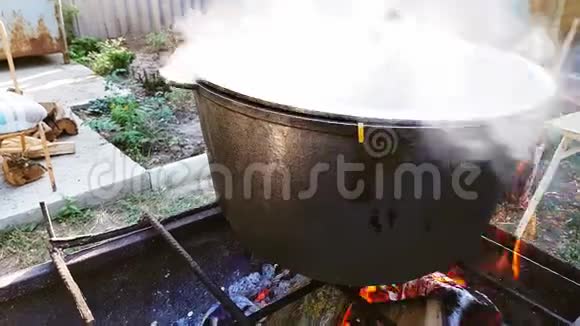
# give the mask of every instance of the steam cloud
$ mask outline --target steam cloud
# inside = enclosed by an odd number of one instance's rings
[[[530,147],[535,141],[544,115],[530,114],[520,121],[495,119],[546,104],[556,91],[556,86],[551,76],[537,64],[548,66],[554,61],[555,45],[543,26],[534,24],[523,0],[366,0],[238,0],[237,2],[217,1],[204,13],[192,11],[177,27],[185,41],[172,57],[162,73],[172,80],[189,83],[201,78],[250,96],[302,108],[358,116],[391,119],[416,119],[428,121],[467,121],[473,119],[488,120],[488,139],[482,140],[480,135],[456,135],[453,130],[449,130],[449,140],[459,143],[477,155],[485,152],[485,144],[490,139],[503,146],[511,156],[527,159]]]

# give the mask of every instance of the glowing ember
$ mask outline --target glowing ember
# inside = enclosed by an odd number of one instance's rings
[[[504,253],[500,259],[496,262],[495,269],[498,272],[507,270],[510,266],[509,258],[509,254],[508,252],[504,252]]]
[[[370,286],[362,288],[359,292],[359,295],[369,303],[383,303],[399,301],[418,298],[421,297],[426,297],[440,290],[455,288],[465,288],[465,281],[461,279],[459,282],[448,276],[439,272],[428,275],[416,280],[410,281],[401,285],[396,285]]]
[[[457,284],[463,287],[467,287],[467,283],[463,276],[463,274],[462,270],[458,267],[453,267],[447,272],[447,276],[454,280]]]
[[[516,280],[518,280],[520,276],[520,255],[519,255],[521,248],[521,239],[518,239],[515,244],[513,256],[512,266],[513,278]]]
[[[268,288],[267,288],[258,293],[258,294],[255,299],[255,302],[259,302],[263,301],[267,298],[269,293],[270,293],[270,289]]]

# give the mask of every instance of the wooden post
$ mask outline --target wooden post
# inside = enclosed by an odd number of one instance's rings
[[[549,165],[542,179],[539,184],[537,189],[529,203],[527,208],[515,232],[515,236],[518,240],[522,237],[530,221],[536,210],[536,209],[544,194],[547,190],[556,172],[560,162],[564,157],[570,140],[564,136],[557,149],[552,160]]]
[[[4,23],[0,20],[0,36],[2,39],[2,43],[4,50],[7,62],[8,62],[10,72],[10,76],[13,82],[15,92],[19,94],[23,94],[19,86],[16,76],[15,68],[11,50],[11,46],[10,41],[8,37]]]
[[[21,133],[19,137],[20,139],[21,147],[22,151],[22,155],[25,156],[26,154],[27,145],[26,142],[26,138],[25,134]]]

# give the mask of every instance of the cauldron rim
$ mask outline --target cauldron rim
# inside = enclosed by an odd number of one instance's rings
[[[331,113],[315,110],[317,109],[306,109],[298,107],[269,101],[237,92],[204,79],[197,79],[195,83],[191,84],[187,84],[174,82],[173,86],[188,89],[193,89],[197,87],[202,87],[218,96],[233,100],[270,111],[272,113],[276,113],[285,114],[306,119],[321,120],[325,120],[329,122],[337,122],[343,125],[350,125],[355,126],[362,122],[369,127],[430,128],[474,128],[493,124],[496,121],[503,121],[525,117],[531,117],[537,115],[542,116],[543,112],[542,108],[546,108],[548,103],[553,99],[553,96],[540,103],[535,107],[525,109],[509,114],[502,115],[491,118],[485,118],[466,120],[430,120],[418,119],[414,120],[406,119],[387,119],[348,115],[337,113]]]

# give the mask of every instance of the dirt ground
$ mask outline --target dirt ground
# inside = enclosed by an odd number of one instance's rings
[[[127,151],[126,154],[146,168],[152,168],[178,161],[204,153],[206,149],[203,137],[194,95],[192,91],[168,86],[163,83],[160,91],[153,91],[145,89],[143,85],[143,78],[159,78],[158,72],[170,55],[170,50],[153,51],[145,43],[145,36],[126,39],[126,46],[135,53],[135,59],[126,74],[117,74],[107,77],[108,82],[116,88],[129,91],[137,100],[141,102],[147,99],[164,99],[164,105],[167,105],[173,114],[172,118],[163,122],[162,127],[165,141],[152,145],[145,155],[133,155]],[[85,121],[95,118],[82,109],[74,110],[80,118]],[[110,135],[101,131],[101,135],[108,139]]]

